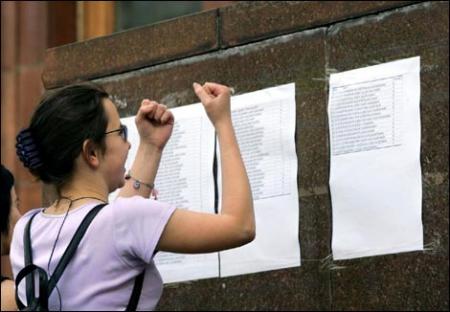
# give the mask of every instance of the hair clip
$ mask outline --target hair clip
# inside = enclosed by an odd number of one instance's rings
[[[24,165],[26,167],[30,169],[35,169],[39,167],[43,164],[39,156],[39,152],[29,129],[28,128],[20,131],[16,138],[17,143],[16,144],[16,153],[21,161]]]

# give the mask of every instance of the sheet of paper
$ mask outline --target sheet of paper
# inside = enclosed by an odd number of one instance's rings
[[[300,248],[298,236],[299,212],[299,202],[297,186],[297,158],[294,138],[296,117],[295,108],[295,84],[291,83],[233,97],[231,101],[233,123],[252,189],[256,222],[256,237],[254,241],[247,245],[229,250],[220,253],[221,277],[243,274],[300,266]],[[219,169],[218,182],[220,192],[221,188],[221,173]],[[217,147],[218,162],[220,165],[220,151]]]
[[[422,196],[420,158],[420,56],[330,75],[328,112],[330,135],[330,186],[333,215],[332,251],[334,260],[346,259],[418,250],[423,250],[423,233],[421,215]]]
[[[213,165],[215,132],[201,104],[195,104],[171,109],[175,119],[173,132],[164,150],[155,182],[155,188],[159,191],[158,200],[175,204],[176,208],[188,209],[194,211],[214,213],[214,180],[212,166]],[[218,253],[198,254],[193,255],[158,252],[155,258],[155,263],[162,277],[164,283],[168,283],[212,277],[218,277]],[[129,140],[132,146],[126,165],[127,170],[130,168],[135,157],[139,141],[139,136],[134,121],[135,116],[121,119],[122,123],[129,127]]]
[[[159,200],[175,204],[177,208],[182,208],[201,212],[214,213],[214,184],[213,169],[215,131],[205,112],[202,104],[195,104],[172,109],[175,119],[175,126],[171,137],[163,153],[155,184],[159,192]],[[218,253],[198,254],[180,254],[160,252],[155,256],[155,263],[162,276],[164,283],[168,283],[214,277],[218,276]]]

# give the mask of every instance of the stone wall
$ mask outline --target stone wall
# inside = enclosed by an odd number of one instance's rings
[[[47,89],[56,88],[77,80],[93,80],[103,85],[121,105],[120,113],[122,117],[135,114],[141,99],[150,98],[174,107],[198,102],[192,90],[192,82],[214,81],[232,86],[238,94],[291,82],[296,82],[297,123],[296,128],[296,147],[299,164],[298,178],[300,214],[300,242],[302,254],[302,267],[234,277],[202,280],[166,286],[159,306],[162,310],[448,310],[449,286],[448,240],[449,104],[448,92],[449,6],[447,2],[428,2],[406,1],[306,2],[246,2],[108,36],[47,50],[43,81]],[[328,187],[329,159],[327,104],[329,74],[419,55],[421,56],[421,106],[422,140],[421,158],[423,187],[423,216],[425,251],[332,262],[328,257],[331,253],[331,204]]]

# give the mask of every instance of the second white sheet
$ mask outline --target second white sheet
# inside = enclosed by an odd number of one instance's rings
[[[420,157],[420,112],[419,108],[420,94],[420,57],[406,59],[331,75],[328,113],[330,124],[331,159],[330,164],[330,187],[333,211],[333,234],[332,241],[333,259],[339,260],[423,249],[423,233],[421,215],[421,203],[422,199]]]
[[[253,242],[238,248],[220,252],[220,273],[222,277],[300,266],[300,246],[298,237],[299,215],[299,202],[297,186],[297,157],[295,149],[295,124],[296,120],[295,105],[295,83],[265,89],[233,97],[231,101],[233,123],[241,152],[250,182],[253,196],[256,225],[256,237]],[[219,169],[218,184],[221,191],[221,173]],[[218,162],[220,165],[220,151],[217,147]]]

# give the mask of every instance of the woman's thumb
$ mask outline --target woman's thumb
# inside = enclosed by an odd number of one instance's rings
[[[201,101],[202,102],[207,101],[211,99],[210,95],[207,93],[201,85],[195,82],[194,81],[193,86],[194,90],[196,94]]]

